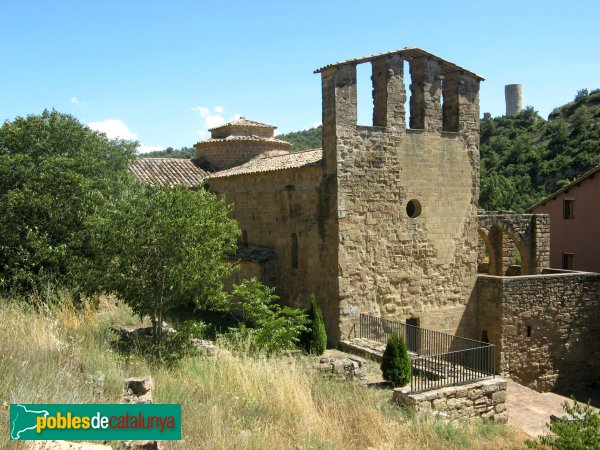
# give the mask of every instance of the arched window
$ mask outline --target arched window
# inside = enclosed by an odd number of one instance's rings
[[[291,236],[291,266],[294,270],[298,268],[298,238],[297,236],[294,232]]]

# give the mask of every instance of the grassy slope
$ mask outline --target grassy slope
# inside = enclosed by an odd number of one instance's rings
[[[118,402],[122,392],[122,379],[151,373],[158,385],[154,397],[156,402],[183,403],[183,441],[166,443],[164,448],[258,448],[368,448],[427,448],[431,449],[474,448],[522,448],[523,434],[504,426],[483,423],[456,426],[424,418],[410,418],[389,401],[390,391],[362,388],[349,382],[326,380],[311,368],[316,359],[283,357],[271,359],[251,358],[243,355],[211,359],[200,357],[186,359],[177,369],[152,368],[138,358],[119,355],[112,350],[110,325],[133,323],[133,316],[121,305],[103,303],[99,310],[89,309],[79,312],[68,306],[56,307],[39,312],[30,307],[0,299],[0,315],[3,325],[0,341],[0,401],[26,403],[45,402]],[[8,410],[0,409],[0,449],[8,446]],[[10,448],[24,448],[14,443]]]

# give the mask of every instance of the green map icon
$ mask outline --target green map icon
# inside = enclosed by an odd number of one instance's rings
[[[35,431],[37,424],[37,417],[47,417],[50,413],[45,410],[32,410],[20,404],[11,404],[11,408],[10,415],[11,419],[10,428],[10,436],[12,440],[23,439],[27,439],[27,434],[36,435]]]

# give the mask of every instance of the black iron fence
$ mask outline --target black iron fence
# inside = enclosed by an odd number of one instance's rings
[[[475,340],[426,329],[383,318],[361,314],[359,324],[359,333],[361,338],[385,344],[393,332],[403,338],[411,355],[412,376],[411,387],[411,392],[420,392],[441,387],[467,383],[495,376],[495,345]]]

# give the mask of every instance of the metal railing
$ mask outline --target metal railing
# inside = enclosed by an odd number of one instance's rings
[[[480,341],[431,330],[379,317],[372,316],[365,314],[360,314],[359,323],[359,337],[384,344],[386,344],[391,334],[395,333],[404,339],[409,352],[422,356],[433,355],[461,350],[465,350],[473,348],[478,348],[482,345],[490,345]]]
[[[495,376],[495,347],[491,344],[445,333],[422,328],[379,317],[361,314],[359,321],[359,336],[365,339],[386,344],[391,334],[395,333],[404,339],[411,357],[411,363],[413,375],[411,381],[411,391],[418,392],[441,387],[462,384],[486,378]]]
[[[411,392],[416,393],[448,386],[453,386],[473,382],[487,378],[495,378],[495,346],[482,342],[480,347],[427,356],[411,358],[412,375],[411,380]]]

